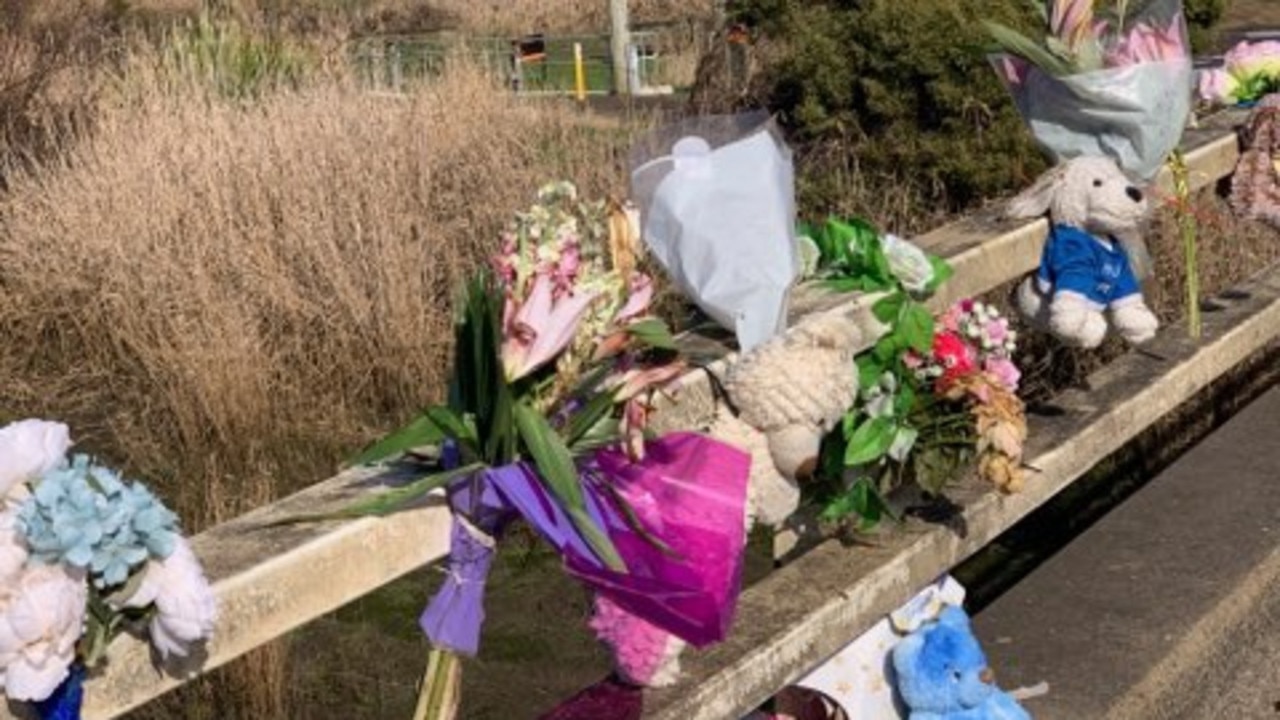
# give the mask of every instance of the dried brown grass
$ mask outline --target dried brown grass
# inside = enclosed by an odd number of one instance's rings
[[[71,423],[80,446],[145,478],[182,514],[190,531],[237,514],[331,474],[342,458],[441,395],[450,352],[451,302],[457,282],[490,252],[498,229],[545,180],[569,177],[593,195],[617,189],[616,148],[628,141],[615,124],[583,122],[574,107],[530,103],[508,96],[479,70],[460,66],[402,96],[373,95],[342,78],[312,80],[296,91],[272,93],[251,104],[236,103],[138,64],[96,107],[96,127],[67,137],[59,156],[10,170],[8,192],[0,197],[0,378],[0,408],[13,415],[55,417]],[[276,644],[219,673],[219,689],[200,684],[188,691],[215,717],[287,717],[285,647]],[[172,717],[178,708],[162,701],[143,710],[146,717]]]
[[[362,32],[422,32],[440,30],[453,30],[481,35],[516,36],[528,33],[597,33],[609,30],[608,3],[604,0],[410,0],[361,0],[337,4],[329,0],[220,0],[213,5],[244,19],[285,25],[295,30],[309,31],[341,29]],[[715,12],[715,0],[630,0],[631,23],[666,23],[710,18]],[[135,0],[130,6],[139,14],[169,17],[194,14],[209,3],[204,0]]]

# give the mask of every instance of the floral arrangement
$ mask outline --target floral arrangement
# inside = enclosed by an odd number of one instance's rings
[[[186,657],[194,644],[210,639],[216,617],[215,597],[189,545],[179,533],[176,516],[139,483],[127,481],[85,455],[66,456],[71,444],[68,427],[59,423],[27,419],[0,429],[0,598],[0,681],[7,699],[34,703],[39,717],[78,718],[84,677],[101,663],[110,641],[124,631],[146,636],[162,658]]]
[[[490,267],[468,282],[455,328],[455,361],[447,404],[430,408],[406,427],[373,446],[357,459],[361,464],[405,458],[423,467],[420,479],[338,513],[342,516],[384,514],[428,493],[444,490],[455,516],[448,577],[420,620],[434,647],[420,698],[418,717],[448,717],[455,709],[460,672],[457,656],[477,653],[483,614],[484,584],[497,542],[511,522],[524,520],[563,555],[566,570],[598,592],[597,615],[592,624],[629,674],[642,675],[669,635],[700,646],[723,638],[733,618],[744,543],[743,521],[749,460],[745,452],[684,432],[655,438],[648,426],[656,392],[671,390],[684,369],[666,325],[646,312],[654,291],[651,278],[636,269],[634,234],[620,207],[582,201],[571,183],[554,183],[539,190],[537,204],[515,219]]]
[[[1134,12],[1143,8],[1144,4],[1120,0],[1097,9],[1095,0],[1049,0],[1044,6],[1036,5],[1044,25],[1045,35],[1036,40],[997,22],[985,21],[988,31],[1009,54],[1002,62],[1009,79],[1021,81],[1025,74],[1025,63],[1030,63],[1055,76],[1061,77],[1151,62],[1179,60],[1188,56],[1181,10],[1165,21],[1136,18]]]
[[[1134,180],[1152,181],[1180,139],[1190,111],[1192,70],[1182,0],[1105,0],[1047,0],[1035,4],[1040,12],[1041,33],[1034,39],[996,22],[985,25],[1001,51],[993,56],[993,63],[1035,140],[1059,161],[1083,155],[1111,156]]]
[[[888,330],[875,346],[855,359],[860,390],[857,404],[847,413],[842,424],[824,443],[819,479],[813,491],[827,521],[856,516],[862,529],[871,529],[890,511],[883,496],[909,479],[935,495],[969,463],[976,462],[980,474],[1005,492],[1017,492],[1023,481],[1021,458],[1026,429],[1024,409],[1016,394],[1020,374],[1012,359],[1018,335],[994,307],[966,299],[936,319],[922,304],[950,275],[950,266],[894,235],[882,235],[865,220],[831,220],[821,229],[806,228],[804,235],[819,254],[815,275],[833,289],[880,293],[872,311]]]
[[[1206,70],[1199,75],[1198,94],[1203,101],[1221,105],[1252,104],[1269,94],[1280,92],[1280,41],[1271,40],[1258,42],[1241,41],[1223,57],[1223,67]]]

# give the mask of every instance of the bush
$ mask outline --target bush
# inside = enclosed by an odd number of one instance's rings
[[[858,3],[823,1],[780,3],[775,0],[749,0],[741,8],[743,20],[755,25],[767,44],[753,93],[779,114],[800,151],[805,176],[800,188],[803,206],[814,212],[839,211],[897,215],[893,222],[912,224],[915,216],[957,211],[1029,179],[1042,168],[1040,160],[984,55],[988,40],[978,18],[991,17],[1015,24],[1026,21],[1023,0],[870,0]],[[886,187],[911,200],[884,206],[885,198],[876,198],[874,187]],[[849,186],[861,184],[866,189],[854,193]],[[851,204],[850,196],[861,196],[865,199]]]

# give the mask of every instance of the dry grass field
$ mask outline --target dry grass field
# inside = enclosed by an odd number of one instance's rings
[[[499,229],[547,179],[571,178],[592,196],[624,190],[626,147],[651,121],[636,113],[603,122],[566,102],[525,100],[503,92],[497,80],[462,62],[394,97],[361,89],[334,49],[351,34],[449,29],[498,36],[530,32],[595,33],[605,29],[604,4],[594,0],[363,0],[221,0],[210,3],[235,23],[174,31],[167,23],[197,16],[198,0],[5,0],[0,3],[0,378],[0,417],[51,416],[70,422],[80,446],[154,485],[194,531],[330,475],[347,455],[440,395],[447,365],[452,294],[457,282],[490,252]],[[372,718],[405,716],[426,651],[414,623],[434,574],[428,571],[388,588],[136,715],[140,718]],[[580,626],[586,601],[544,552],[517,545],[505,551],[494,587],[485,658],[468,666],[469,718],[510,718],[514,708],[545,707],[602,670],[602,654]],[[1204,233],[1205,284],[1215,289],[1280,256],[1274,233],[1236,222],[1212,199],[1205,199],[1218,221]],[[1164,231],[1152,239],[1163,279],[1151,293],[1164,318],[1173,322],[1182,310],[1176,242]],[[634,20],[704,23],[715,4],[709,0],[634,0]],[[891,189],[856,176],[848,182],[893,217],[925,217]],[[1237,0],[1230,25],[1280,25],[1276,0]],[[1049,366],[1083,368],[1104,356],[1088,355],[1065,366],[1047,355]]]

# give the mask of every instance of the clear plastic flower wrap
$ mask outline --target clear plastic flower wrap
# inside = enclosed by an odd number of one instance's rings
[[[791,153],[767,114],[761,113],[697,118],[659,130],[639,142],[631,152],[632,196],[640,210],[643,240],[677,287],[718,323],[735,333],[742,351],[752,349],[785,329],[789,290],[802,271],[795,236],[794,172]]]
[[[1135,180],[1152,181],[1180,139],[1191,107],[1192,71],[1188,39],[1181,0],[1106,3],[1095,11],[1090,0],[1049,0],[1045,15],[1049,35],[1042,45],[994,24],[988,24],[1007,52],[993,57],[993,62],[1025,122],[1038,143],[1058,161],[1082,155],[1103,155],[1115,158],[1123,170]]]

